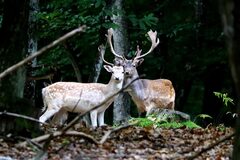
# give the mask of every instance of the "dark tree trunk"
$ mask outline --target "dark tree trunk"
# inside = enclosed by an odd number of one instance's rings
[[[227,48],[228,48],[229,62],[233,80],[234,82],[237,94],[237,111],[239,116],[240,114],[240,62],[240,33],[240,1],[238,0],[221,0],[220,3],[220,10],[223,24],[224,28],[224,32],[226,36]],[[235,132],[236,131],[234,144],[233,157],[234,160],[239,160],[240,158],[240,115],[239,117],[238,115]]]
[[[27,30],[28,26],[29,6],[29,0],[4,0],[4,8],[2,26],[0,30],[0,73],[6,69],[22,59],[26,56],[27,52],[28,41]],[[23,100],[24,86],[26,77],[25,72],[25,68],[21,67],[16,71],[8,76],[0,80],[0,112],[5,110],[13,112],[19,112],[27,110],[26,108],[22,108],[22,106],[26,106],[26,101]],[[15,127],[12,118],[5,117],[1,117],[0,124],[0,132],[5,132],[5,133],[9,131]]]
[[[28,26],[29,27],[28,32],[28,55],[30,55],[37,51],[38,47],[37,36],[36,32],[37,30],[37,25],[36,21],[37,19],[36,14],[39,10],[39,8],[38,4],[39,4],[38,0],[30,0],[30,6]],[[36,95],[35,96],[36,90],[36,82],[35,80],[27,80],[25,85],[24,93],[24,97],[30,99],[35,105],[35,101]],[[32,77],[36,76],[36,72],[34,68],[37,66],[37,60],[36,58],[27,66],[27,79],[28,79],[28,77]]]
[[[123,1],[121,0],[113,0],[112,7],[113,10],[115,10],[114,14],[112,17],[113,22],[119,26],[115,29],[114,30],[113,36],[114,44],[114,48],[117,54],[127,54],[128,52],[128,42],[126,26],[126,22],[124,18],[124,10],[122,6],[123,6]],[[114,102],[113,117],[113,122],[116,123],[124,122],[128,120],[130,112],[130,96],[126,93],[120,93]]]

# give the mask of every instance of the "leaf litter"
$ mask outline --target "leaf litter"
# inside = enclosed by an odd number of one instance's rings
[[[103,144],[96,144],[83,137],[75,136],[62,136],[51,139],[44,153],[45,157],[41,157],[41,159],[45,159],[58,160],[62,159],[66,160],[70,159],[85,160],[95,159],[93,160],[117,159],[136,160],[146,159],[150,160],[161,159],[192,159],[193,157],[196,159],[231,159],[231,156],[233,148],[233,137],[228,139],[206,151],[200,154],[196,155],[196,153],[200,152],[205,148],[234,132],[233,128],[222,128],[211,126],[205,129],[199,128],[190,129],[185,127],[175,129],[167,128],[142,127],[134,126],[130,126],[114,132],[113,132]],[[19,140],[11,138],[8,139],[0,138],[0,160],[1,157],[13,159],[32,159],[39,155],[41,151],[37,147],[33,145],[19,146]],[[106,132],[111,129],[111,127],[99,128],[95,130],[81,127],[78,130],[94,137],[99,142]]]

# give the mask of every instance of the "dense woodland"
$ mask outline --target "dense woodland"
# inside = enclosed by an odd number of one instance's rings
[[[240,93],[239,82],[240,73],[238,64],[239,56],[240,14],[238,10],[240,6],[238,1],[216,0],[209,1],[203,0],[184,0],[180,1],[166,0],[137,0],[128,1],[118,0],[84,0],[80,1],[72,0],[21,0],[1,0],[0,5],[0,73],[44,47],[65,34],[81,26],[86,26],[83,32],[78,33],[21,66],[0,79],[0,133],[3,137],[10,134],[32,138],[44,133],[39,128],[39,124],[25,119],[4,115],[3,112],[16,113],[20,115],[24,115],[38,119],[41,114],[41,110],[43,106],[41,91],[45,85],[60,81],[83,82],[83,83],[96,82],[107,83],[111,75],[102,68],[103,63],[98,52],[98,46],[102,44],[107,46],[104,58],[113,63],[114,58],[107,43],[106,35],[109,28],[113,28],[117,35],[114,40],[114,46],[118,53],[128,58],[134,57],[138,44],[145,53],[149,48],[151,44],[147,35],[148,30],[157,31],[160,43],[153,52],[145,57],[142,65],[137,68],[140,75],[147,79],[155,79],[162,78],[171,80],[176,92],[175,110],[183,112],[190,115],[192,121],[204,128],[210,125],[231,127],[225,131],[230,132],[235,125],[238,109],[238,101]],[[125,92],[107,109],[105,115],[105,122],[111,126],[130,119],[128,117],[138,117],[136,106]],[[239,147],[239,138],[235,141],[236,150],[234,159],[238,159]],[[149,138],[150,130],[144,130],[137,128],[138,132]],[[178,131],[173,131],[171,135],[179,135]],[[193,131],[192,135],[201,133],[199,131]],[[134,141],[134,138],[128,137],[127,141]],[[169,143],[166,139],[160,143]],[[220,131],[218,127],[213,133]],[[169,131],[163,130],[167,136]],[[0,156],[5,154],[0,150]],[[85,153],[79,153],[80,158]],[[103,134],[102,131],[98,131],[99,135]],[[92,130],[86,133],[92,134]],[[218,136],[225,134],[221,132]],[[174,143],[181,143],[175,140]],[[120,133],[114,137],[125,133]]]

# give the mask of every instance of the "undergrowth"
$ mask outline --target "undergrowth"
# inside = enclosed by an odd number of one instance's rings
[[[143,127],[152,127],[156,128],[160,127],[167,128],[180,128],[184,127],[189,128],[201,128],[201,127],[192,121],[190,120],[185,121],[181,122],[173,121],[161,120],[161,118],[154,115],[150,115],[145,118],[132,118],[130,119],[130,123],[135,123],[136,126]]]

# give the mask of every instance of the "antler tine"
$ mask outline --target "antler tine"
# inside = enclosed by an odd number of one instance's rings
[[[108,34],[106,35],[111,49],[111,51],[115,56],[119,58],[124,59],[124,57],[120,55],[115,52],[112,44],[112,39],[111,41],[113,33],[113,29],[111,28],[109,29],[108,30]]]
[[[100,45],[98,48],[98,50],[101,55],[101,57],[104,63],[105,62],[107,64],[112,65],[110,66],[114,66],[112,63],[108,62],[104,59],[105,51],[106,49],[104,45]]]
[[[148,30],[148,35],[150,38],[152,43],[151,47],[148,52],[142,55],[137,56],[136,58],[138,59],[143,57],[152,52],[156,47],[159,43],[160,42],[158,37],[157,39],[157,32],[155,31],[154,33],[151,29],[149,32]]]
[[[139,57],[141,55],[142,49],[141,51],[138,44],[137,46],[137,50],[135,54],[136,57]]]

